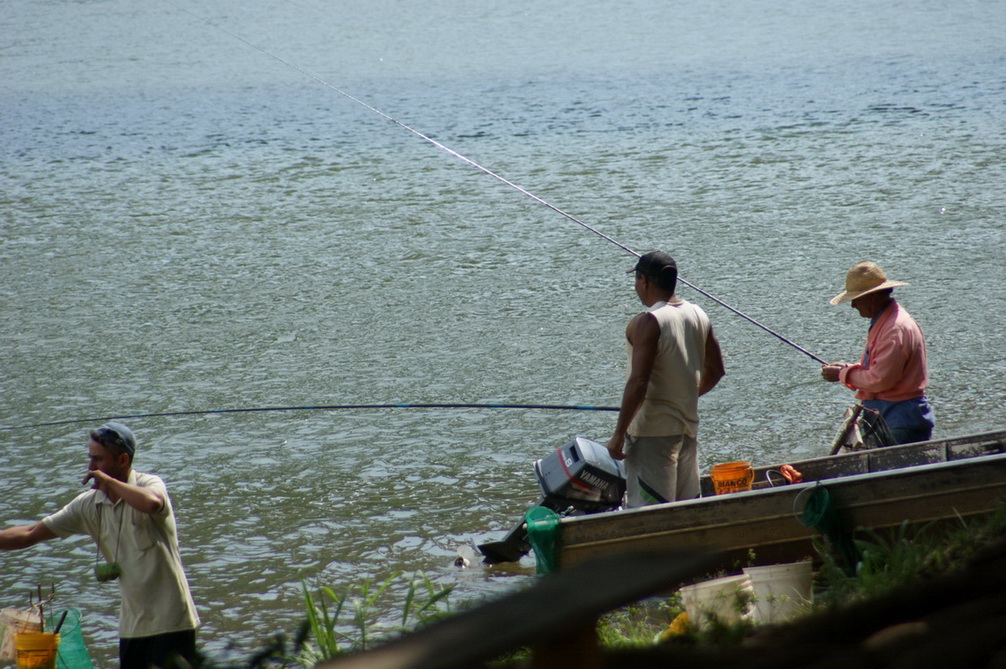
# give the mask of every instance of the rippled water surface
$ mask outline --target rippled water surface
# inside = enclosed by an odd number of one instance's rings
[[[897,294],[927,332],[938,437],[1001,428],[1006,418],[1004,171],[1006,99],[1001,31],[1006,11],[997,3],[961,2],[777,2],[470,3],[300,0],[288,3],[7,0],[0,16],[0,366],[0,425],[0,453],[0,523],[30,523],[73,498],[84,468],[86,431],[106,415],[375,403],[617,404],[624,373],[622,328],[634,311],[629,254],[344,96],[336,87],[485,166],[633,249],[665,248],[678,258],[684,278],[827,360],[858,357],[866,326],[851,310],[827,305],[853,263],[870,258],[910,285]],[[217,654],[233,639],[250,650],[276,631],[292,632],[301,616],[300,578],[341,587],[405,569],[455,586],[454,602],[472,601],[524,584],[534,562],[507,569],[452,567],[459,544],[499,537],[537,497],[531,463],[577,434],[604,441],[613,427],[613,413],[501,409],[397,409],[231,413],[133,419],[140,444],[135,467],[164,476],[176,505],[185,562],[204,624],[200,639]],[[851,397],[821,380],[815,361],[687,287],[680,292],[708,310],[723,346],[729,376],[702,403],[701,463],[738,459],[774,462],[825,454]],[[64,602],[83,609],[90,650],[104,667],[113,659],[117,592],[88,578],[94,547],[78,538],[0,556],[0,605],[21,606],[34,583],[55,581]],[[22,429],[77,418],[94,421]]]

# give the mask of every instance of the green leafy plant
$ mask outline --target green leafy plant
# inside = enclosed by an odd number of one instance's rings
[[[684,610],[679,593],[672,596],[648,599],[612,611],[600,617],[597,630],[599,639],[602,644],[609,647],[641,647],[652,645],[655,636],[662,632]]]
[[[846,575],[836,561],[832,551],[815,539],[815,544],[823,562],[820,574],[823,587],[815,599],[820,607],[840,606],[853,601],[881,596],[893,589],[911,584],[931,576],[948,572],[958,567],[975,551],[993,538],[1002,535],[1006,529],[1006,507],[1001,507],[994,513],[978,519],[934,522],[914,527],[904,522],[896,528],[880,531],[857,528],[854,543],[860,558],[853,576]]]
[[[313,596],[306,584],[302,582],[305,609],[307,613],[307,626],[311,636],[314,640],[317,658],[321,659],[335,657],[344,651],[341,641],[343,636],[338,629],[337,625],[345,604],[345,598],[337,593],[331,587],[323,586],[319,588],[317,597]],[[308,648],[307,655],[314,655]]]
[[[418,577],[413,577],[410,581],[405,602],[402,609],[402,616],[400,630],[407,631],[410,624],[410,616],[414,617],[417,625],[423,626],[451,615],[448,598],[453,590],[452,586],[440,588],[423,574],[419,574]],[[417,593],[421,589],[421,593],[425,598],[417,601]]]
[[[332,587],[320,586],[315,594],[302,582],[307,621],[308,639],[300,650],[298,660],[306,667],[345,653],[362,650],[384,642],[396,635],[427,624],[450,614],[449,597],[453,587],[439,587],[422,573],[409,576],[398,624],[385,623],[388,607],[386,603],[389,591],[403,576],[400,571],[377,583],[368,579],[343,593],[336,592]]]

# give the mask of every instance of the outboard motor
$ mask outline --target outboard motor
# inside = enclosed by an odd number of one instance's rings
[[[549,508],[561,516],[581,515],[617,509],[621,505],[626,486],[623,463],[612,458],[604,445],[582,437],[576,437],[547,457],[534,462],[534,471],[543,496],[537,505]],[[491,564],[508,561],[518,561],[531,550],[524,521],[522,520],[500,541],[481,544],[477,547],[485,558],[484,562]]]

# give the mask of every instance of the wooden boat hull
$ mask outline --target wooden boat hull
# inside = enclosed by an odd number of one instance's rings
[[[561,519],[556,556],[560,568],[622,551],[711,552],[721,554],[721,569],[743,564],[769,564],[814,556],[812,538],[821,532],[800,522],[803,507],[815,486],[824,485],[847,530],[861,526],[877,530],[900,526],[904,521],[914,524],[967,517],[992,512],[1006,500],[1006,431],[871,450],[790,463],[804,475],[804,482],[771,487],[765,480],[776,467],[760,467],[755,471],[759,484],[754,490],[620,511]],[[711,493],[711,483],[703,481],[704,494]]]

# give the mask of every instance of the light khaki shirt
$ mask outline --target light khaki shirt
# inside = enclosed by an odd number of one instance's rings
[[[164,481],[157,476],[131,471],[126,483],[155,489],[165,502],[161,511],[155,514],[146,514],[120,500],[113,504],[104,492],[92,489],[81,494],[59,511],[43,519],[43,523],[58,536],[65,537],[75,534],[86,534],[96,541],[106,560],[118,562],[121,568],[121,575],[118,580],[122,599],[119,632],[120,638],[135,638],[195,629],[200,623],[183,569],[179,553],[175,519]]]

